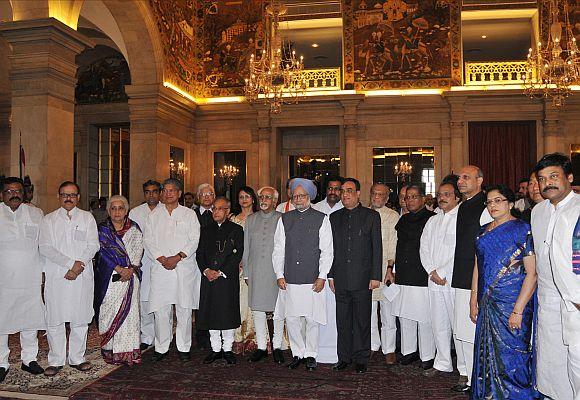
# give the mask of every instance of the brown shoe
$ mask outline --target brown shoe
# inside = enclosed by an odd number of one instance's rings
[[[69,365],[70,367],[79,370],[77,371],[85,372],[91,370],[93,366],[92,365],[90,362],[86,361],[82,363],[77,365]]]
[[[422,372],[422,375],[426,377],[431,378],[438,376],[449,374],[451,374],[451,372],[448,372],[440,371],[432,367]]]
[[[397,363],[396,356],[397,355],[393,352],[394,353],[389,353],[385,355],[385,361],[386,365],[393,365]]]
[[[48,366],[44,371],[44,375],[48,377],[52,377],[58,374],[63,367],[61,366]]]

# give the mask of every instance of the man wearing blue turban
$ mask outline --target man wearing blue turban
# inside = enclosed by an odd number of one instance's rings
[[[278,222],[274,238],[273,265],[276,274],[279,291],[274,315],[274,319],[285,319],[287,327],[293,359],[288,367],[295,370],[305,360],[307,370],[316,370],[317,361],[319,325],[326,325],[326,298],[323,289],[333,261],[333,243],[331,226],[327,215],[311,208],[311,200],[315,198],[317,193],[316,187],[311,180],[296,178],[291,181],[292,199],[295,210],[284,213]],[[302,322],[306,322],[306,333],[302,334]]]

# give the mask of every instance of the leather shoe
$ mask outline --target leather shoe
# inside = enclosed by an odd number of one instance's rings
[[[86,361],[76,365],[71,365],[69,364],[70,367],[82,372],[86,372],[92,369],[93,367],[91,363],[87,361]]]
[[[432,368],[433,368],[434,364],[434,359],[433,359],[426,361],[422,361],[421,364],[421,368],[424,370],[428,370]]]
[[[299,356],[294,356],[291,363],[288,366],[289,369],[295,369],[299,367],[299,366],[303,361],[304,360],[298,357]]]
[[[366,373],[367,371],[367,364],[357,363],[356,366],[356,372],[359,373]]]
[[[150,345],[146,343],[141,343],[140,346],[140,350],[143,351],[147,350],[151,345]]]
[[[470,389],[470,388],[471,387],[466,384],[460,385],[462,384],[455,384],[451,389],[452,391],[462,393],[469,393]]]
[[[248,361],[251,362],[258,362],[264,358],[268,356],[267,350],[264,350],[258,349],[256,350],[255,350],[251,357],[250,357]]]
[[[155,351],[152,357],[152,361],[157,362],[161,361],[162,360],[167,356],[167,352],[165,353],[160,353]]]
[[[217,360],[222,359],[223,357],[222,352],[214,352],[212,351],[203,361],[204,364],[210,364]]]
[[[223,358],[226,360],[227,364],[231,365],[236,364],[237,361],[234,355],[231,351],[228,351],[223,353]]]
[[[1,384],[4,380],[8,372],[8,369],[4,368],[5,367],[0,367],[0,382]]]
[[[285,360],[284,359],[283,353],[281,349],[274,349],[273,352],[273,361],[279,364],[283,364]]]
[[[418,360],[419,360],[419,356],[418,352],[413,352],[415,353],[411,353],[402,357],[399,362],[402,365],[408,365]]]
[[[440,371],[434,368],[430,368],[422,372],[422,375],[426,377],[431,378],[447,374],[451,374],[451,372],[448,372]]]
[[[342,361],[338,361],[337,363],[333,365],[332,370],[335,371],[342,371],[346,369],[347,369],[350,364],[351,363],[349,363]]]
[[[392,365],[396,364],[396,355],[393,351],[393,353],[389,353],[385,355],[385,364],[388,365]]]
[[[44,373],[44,369],[35,361],[31,361],[28,365],[22,364],[21,367],[22,370],[29,373],[33,375],[39,375]]]
[[[44,375],[48,377],[52,377],[56,375],[62,370],[63,366],[50,366],[46,368],[44,372]]]
[[[317,367],[317,363],[314,357],[307,357],[306,360],[306,369],[309,371],[314,371]]]
[[[184,352],[178,351],[178,356],[181,361],[189,361],[191,359],[190,352]]]

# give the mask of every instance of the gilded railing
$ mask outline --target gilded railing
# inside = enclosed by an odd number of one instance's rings
[[[300,77],[306,84],[307,91],[337,90],[341,90],[341,68],[327,68],[325,69],[306,69],[301,71]]]
[[[495,85],[504,85],[523,84],[526,73],[526,61],[507,61],[503,62],[465,62],[465,85],[470,86]]]

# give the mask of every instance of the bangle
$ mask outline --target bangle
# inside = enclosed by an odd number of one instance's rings
[[[477,293],[476,294],[478,293],[477,289],[471,289],[472,294],[473,293]]]

